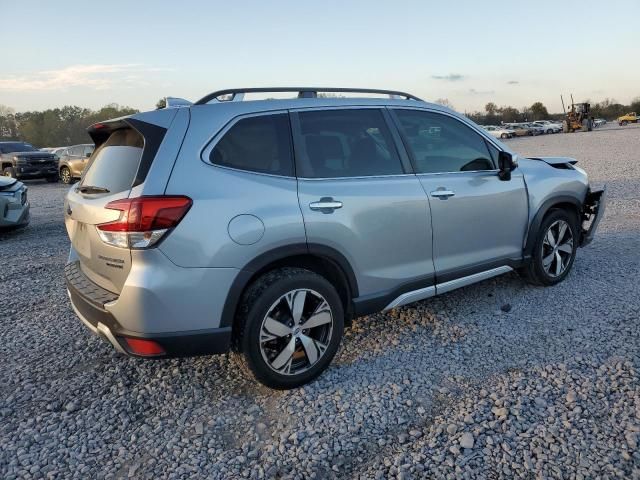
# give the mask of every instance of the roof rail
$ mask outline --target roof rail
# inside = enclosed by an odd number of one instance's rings
[[[370,93],[387,95],[391,98],[402,98],[421,101],[421,99],[411,94],[399,91],[374,89],[356,88],[333,88],[329,87],[325,88],[319,87],[275,87],[271,88],[240,88],[221,90],[213,92],[207,95],[194,103],[194,105],[208,104],[211,100],[224,101],[241,101],[244,97],[244,93],[265,93],[288,92],[298,92],[298,98],[317,98],[319,92],[334,93]],[[218,97],[229,96],[229,98],[222,100]]]

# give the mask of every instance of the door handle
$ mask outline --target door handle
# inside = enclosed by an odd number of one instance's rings
[[[433,191],[430,193],[433,197],[446,199],[447,198],[455,195],[455,192],[450,190],[443,189],[439,189],[435,191]]]
[[[343,204],[341,201],[337,201],[330,197],[323,197],[318,201],[312,202],[308,205],[310,209],[316,211],[320,211],[323,213],[332,213],[336,209],[342,208]]]

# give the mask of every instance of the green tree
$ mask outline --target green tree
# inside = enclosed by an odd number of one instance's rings
[[[536,102],[532,104],[529,110],[532,117],[531,120],[540,120],[547,119],[549,116],[547,109],[542,102]]]
[[[506,123],[515,122],[519,121],[520,117],[520,112],[516,108],[509,106],[504,106],[499,109],[499,113],[501,114],[501,120]]]
[[[136,113],[137,110],[127,107],[122,107],[116,104],[109,104],[97,111],[75,106],[67,106],[60,108],[29,112],[18,113],[14,116],[17,127],[15,138],[26,141],[40,147],[49,147],[64,146],[81,143],[88,143],[93,142],[86,131],[87,127],[95,123],[106,120]]]
[[[498,112],[498,108],[496,104],[492,102],[488,102],[485,106],[485,110],[487,114],[487,115],[491,115],[495,116]]]
[[[166,108],[166,98],[160,98],[156,103],[155,107],[157,110]]]

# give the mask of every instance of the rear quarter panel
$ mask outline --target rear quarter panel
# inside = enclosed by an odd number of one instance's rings
[[[234,105],[205,105],[191,108],[191,121],[180,152],[167,185],[166,194],[187,195],[193,199],[193,206],[178,226],[159,247],[175,264],[185,267],[243,268],[258,255],[282,246],[306,242],[305,230],[297,196],[297,182],[295,178],[266,175],[213,166],[201,160],[202,150],[222,127],[236,116],[229,108],[238,109],[238,114],[246,113],[241,110],[246,107],[239,102]],[[240,244],[230,238],[229,223],[241,214],[247,222],[239,221],[238,225],[256,226],[264,232],[246,232],[248,236],[261,237],[250,244]]]

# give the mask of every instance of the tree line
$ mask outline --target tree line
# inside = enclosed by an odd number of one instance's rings
[[[135,109],[113,103],[105,106],[98,110],[93,110],[76,106],[69,106],[41,111],[16,112],[9,107],[0,104],[0,140],[18,140],[25,141],[39,147],[53,147],[92,142],[86,131],[87,127],[97,122],[139,112]],[[477,123],[483,125],[551,119],[561,120],[564,113],[549,113],[547,108],[541,101],[519,109],[511,106],[498,106],[493,102],[488,102],[483,110],[464,114]],[[613,120],[628,112],[634,111],[640,114],[640,97],[636,97],[628,106],[609,98],[597,103],[591,103],[592,117]],[[449,99],[439,99],[435,101],[455,110]],[[164,106],[161,99],[155,107],[160,108]]]
[[[466,112],[465,115],[476,123],[484,125],[498,125],[502,123],[521,122],[550,119],[553,120],[562,120],[564,117],[564,113],[550,113],[545,105],[541,102],[536,102],[529,106],[524,106],[519,109],[511,106],[497,106],[494,102],[490,102],[485,105],[484,111]],[[636,97],[629,105],[621,104],[613,99],[607,98],[600,102],[594,103],[588,100],[583,103],[591,103],[591,115],[595,118],[603,118],[609,121],[630,112],[635,112],[640,113],[640,97]],[[439,99],[435,102],[444,105],[450,108],[455,109],[448,99]],[[570,104],[565,104],[566,109],[570,109]]]
[[[86,143],[93,143],[86,131],[87,127],[98,122],[139,112],[138,110],[113,103],[105,106],[98,110],[93,110],[76,106],[69,106],[41,111],[30,111],[16,113],[12,108],[0,105],[0,140],[18,140],[27,142],[37,147],[55,147]]]

